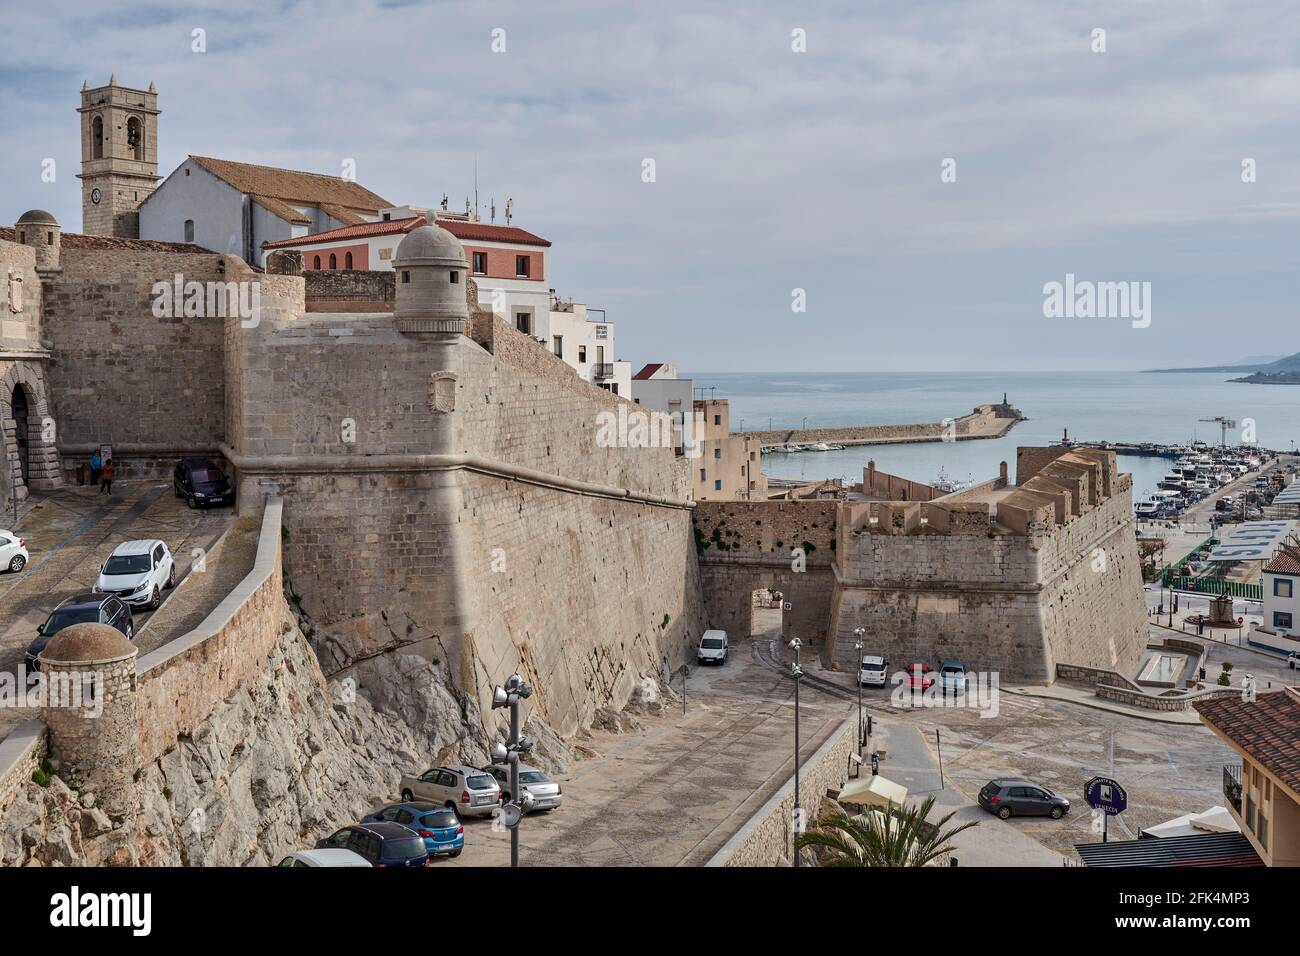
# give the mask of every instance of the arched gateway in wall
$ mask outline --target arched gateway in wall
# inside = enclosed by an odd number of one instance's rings
[[[0,431],[3,437],[3,449],[0,455],[0,498],[12,505],[10,497],[15,490],[20,501],[27,497],[29,489],[44,490],[59,486],[63,482],[54,440],[56,424],[51,417],[41,371],[26,363],[15,363],[0,379]]]

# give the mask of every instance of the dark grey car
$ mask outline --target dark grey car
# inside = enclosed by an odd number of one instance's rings
[[[983,808],[1005,820],[1012,816],[1048,816],[1054,819],[1059,819],[1070,811],[1070,801],[1053,790],[1022,779],[1000,779],[988,782],[979,792],[978,801]]]

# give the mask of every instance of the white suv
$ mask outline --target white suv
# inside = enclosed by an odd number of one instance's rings
[[[21,572],[29,560],[29,554],[24,540],[11,532],[0,530],[0,569],[5,569],[13,573]]]
[[[102,593],[113,593],[130,606],[157,609],[161,603],[163,590],[174,586],[176,573],[172,555],[164,542],[156,539],[129,541],[117,547],[102,567],[93,590]]]
[[[865,685],[885,686],[887,680],[887,663],[883,657],[866,655],[861,658],[858,676],[858,684]]]
[[[704,631],[697,650],[697,663],[702,664],[713,662],[720,664],[725,664],[728,650],[728,639],[725,631],[716,629]]]

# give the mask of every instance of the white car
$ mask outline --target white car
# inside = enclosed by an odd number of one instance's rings
[[[1300,669],[1300,652],[1293,652],[1288,655],[1287,661],[1289,669]]]
[[[326,848],[297,851],[284,858],[278,863],[278,867],[371,867],[370,862],[354,851],[344,848]]]
[[[30,559],[24,540],[11,532],[0,530],[0,567],[15,573],[22,571]]]
[[[157,539],[127,541],[117,547],[102,567],[93,590],[102,593],[113,593],[130,606],[157,609],[161,603],[163,590],[175,585],[175,566],[172,555],[164,542]]]
[[[884,657],[868,655],[861,657],[857,682],[861,685],[886,686],[888,665]]]
[[[712,663],[725,664],[728,650],[728,638],[726,632],[722,630],[713,629],[704,631],[697,650],[697,660],[699,664]]]

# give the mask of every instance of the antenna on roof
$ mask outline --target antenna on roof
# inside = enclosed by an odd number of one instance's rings
[[[477,167],[477,153],[474,157],[474,212],[473,217],[474,221],[478,221],[479,217],[479,203],[478,190]]]
[[[444,192],[441,202],[441,207],[444,211],[448,210],[449,196]]]
[[[490,207],[491,223],[495,224],[495,202],[494,197],[490,201]]]
[[[508,198],[505,207],[505,216],[506,224],[509,225],[511,221],[513,213],[512,211],[513,207],[513,198]]]

